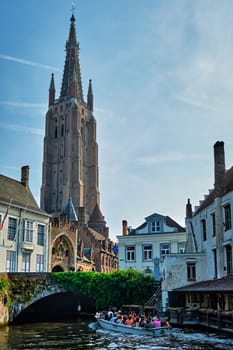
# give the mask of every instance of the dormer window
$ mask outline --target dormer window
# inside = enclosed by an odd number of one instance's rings
[[[157,220],[155,220],[151,222],[151,231],[154,232],[161,232],[161,221]]]

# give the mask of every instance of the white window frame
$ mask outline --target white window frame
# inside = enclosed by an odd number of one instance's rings
[[[7,250],[6,253],[6,272],[16,272],[16,251]]]
[[[33,221],[31,220],[24,220],[23,223],[23,242],[33,243]]]
[[[44,272],[44,255],[42,254],[37,254],[36,257],[36,272]]]
[[[30,272],[30,260],[31,256],[30,253],[23,252],[22,255],[22,272]]]
[[[152,244],[144,244],[143,247],[143,260],[145,261],[149,261],[147,260],[151,261],[152,259],[153,253],[152,255],[153,251],[153,247]]]
[[[126,261],[136,261],[136,254],[135,245],[131,244],[133,245],[127,245],[126,248]]]
[[[164,255],[172,253],[171,252],[171,244],[167,242],[168,243],[160,243],[160,255]]]

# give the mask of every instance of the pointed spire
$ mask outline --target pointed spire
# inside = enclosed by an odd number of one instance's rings
[[[61,101],[71,97],[71,90],[73,91],[71,86],[74,81],[73,75],[75,74],[76,88],[75,96],[72,96],[83,102],[83,93],[82,88],[81,75],[79,59],[79,45],[76,38],[75,22],[75,18],[73,12],[71,18],[70,31],[68,40],[66,43],[66,58],[64,68],[62,84],[60,98]]]
[[[87,105],[90,111],[91,110],[93,113],[93,104],[94,98],[92,88],[92,81],[90,78],[89,83],[87,98]]]
[[[78,221],[77,217],[73,204],[71,196],[71,195],[70,193],[69,198],[65,209],[65,213],[67,217],[68,221]]]
[[[49,106],[53,104],[54,104],[55,100],[55,86],[54,79],[54,75],[52,72],[51,78],[49,90]]]

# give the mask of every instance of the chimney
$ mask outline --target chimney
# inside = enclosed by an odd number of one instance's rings
[[[122,220],[122,234],[123,236],[127,236],[128,234],[128,224],[126,220]]]
[[[23,166],[21,169],[21,182],[25,187],[28,191],[29,187],[29,166]]]
[[[217,141],[214,146],[214,158],[215,182],[214,187],[218,196],[219,196],[223,195],[224,189],[224,185],[225,165],[225,161],[224,142],[222,141]]]
[[[192,206],[190,202],[190,199],[188,199],[188,201],[186,205],[186,219],[188,219],[192,218]]]

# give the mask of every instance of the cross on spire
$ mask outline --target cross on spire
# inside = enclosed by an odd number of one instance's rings
[[[72,13],[73,16],[74,14],[74,12],[77,7],[76,6],[74,2],[73,1],[71,9]]]

